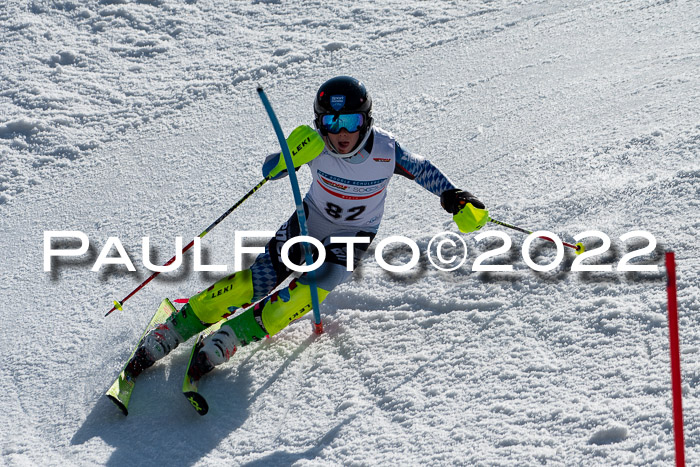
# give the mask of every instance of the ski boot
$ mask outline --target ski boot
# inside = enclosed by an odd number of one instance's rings
[[[134,355],[127,365],[125,370],[131,377],[135,378],[156,362],[167,355],[180,344],[199,332],[205,329],[206,325],[199,320],[189,305],[185,304],[181,310],[172,315],[163,323],[157,326],[147,333]]]
[[[197,381],[205,374],[214,369],[214,367],[226,362],[232,357],[241,345],[240,341],[231,327],[227,326],[221,326],[223,327],[211,334],[198,343],[193,360],[188,371],[188,375],[196,381]]]

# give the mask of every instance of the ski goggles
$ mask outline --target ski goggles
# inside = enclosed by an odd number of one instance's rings
[[[346,129],[348,132],[353,133],[358,131],[363,127],[365,120],[364,114],[359,113],[355,113],[351,114],[340,114],[336,115],[330,114],[323,115],[321,118],[321,128],[331,134],[338,134],[342,129]]]

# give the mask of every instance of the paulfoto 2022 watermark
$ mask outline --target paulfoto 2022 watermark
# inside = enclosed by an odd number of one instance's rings
[[[539,272],[547,272],[559,267],[564,257],[564,244],[556,234],[548,231],[536,231],[529,235],[522,244],[521,251],[524,262],[532,269]],[[421,255],[420,246],[407,236],[395,235],[383,239],[375,246],[374,255],[377,264],[386,271],[397,273],[408,272],[419,263]],[[285,241],[279,254],[283,262],[290,270],[302,273],[318,269],[326,259],[326,249],[319,239],[308,236],[298,236]],[[453,271],[463,266],[468,258],[467,244],[463,237],[453,232],[441,232],[431,238],[427,246],[427,256],[431,265],[440,271]],[[44,231],[44,271],[51,272],[53,258],[81,256],[87,254],[90,244],[88,236],[80,231]],[[647,245],[629,252],[620,259],[615,268],[618,272],[658,272],[658,265],[631,263],[633,259],[650,254],[655,250],[657,243],[655,237],[647,231],[636,230],[621,235],[619,240],[626,242],[634,238],[641,238],[647,241]],[[506,233],[499,231],[483,231],[473,237],[476,242],[489,238],[499,238],[504,244],[482,253],[475,258],[471,270],[475,272],[513,272],[513,264],[483,264],[488,259],[506,254],[512,248],[512,240]],[[587,260],[605,253],[611,248],[611,238],[603,232],[591,230],[572,237],[577,241],[593,237],[602,241],[602,245],[577,255],[569,269],[574,272],[613,272],[613,264],[582,264]],[[118,237],[109,237],[91,269],[95,273],[107,265],[121,265],[133,273],[137,270]],[[243,245],[244,239],[261,238],[269,239],[275,235],[275,231],[234,231],[234,271],[242,270],[243,254],[259,254],[265,251],[264,247]],[[183,255],[183,237],[175,237],[175,256],[172,261],[160,266],[152,263],[150,256],[150,237],[142,237],[142,260],[144,267],[153,272],[173,272],[181,266]],[[531,257],[531,243],[539,238],[546,238],[555,244],[556,254],[553,260],[547,264],[537,264]],[[310,265],[297,265],[289,259],[289,249],[299,242],[308,242],[318,251],[317,259]],[[370,237],[330,237],[330,243],[347,245],[346,267],[349,272],[354,270],[354,245],[370,243]],[[201,238],[197,237],[193,241],[194,257],[194,272],[228,272],[228,265],[202,264]],[[389,264],[384,257],[384,250],[393,243],[408,246],[411,251],[410,259],[404,264]],[[53,248],[53,239],[79,240],[80,246],[76,248]],[[109,256],[114,249],[118,256]]]

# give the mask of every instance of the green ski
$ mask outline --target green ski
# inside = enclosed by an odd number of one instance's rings
[[[147,333],[154,327],[165,322],[168,317],[177,310],[167,298],[164,299],[146,327],[137,344],[134,348],[115,381],[108,390],[105,395],[117,405],[122,411],[124,415],[128,415],[128,406],[135,384],[135,380],[129,373],[125,371],[128,363],[134,355]]]
[[[217,331],[227,319],[223,319],[200,333],[197,338],[195,345],[193,346],[185,373],[182,390],[184,395],[196,411],[201,415],[207,414],[209,408],[206,400],[198,391],[198,381],[190,375],[190,369],[197,355],[203,344],[204,338]]]

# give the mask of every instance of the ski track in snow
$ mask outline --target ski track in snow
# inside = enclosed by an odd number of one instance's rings
[[[64,168],[92,156],[107,143],[121,140],[135,129],[159,127],[162,133],[176,133],[182,125],[181,110],[203,100],[236,99],[240,89],[248,90],[251,85],[307,77],[319,68],[340,61],[349,63],[363,56],[393,57],[455,40],[454,24],[466,26],[461,34],[476,33],[475,28],[496,28],[510,14],[501,12],[508,4],[502,0],[485,9],[483,5],[461,6],[449,2],[412,4],[394,1],[379,6],[367,0],[349,5],[311,1],[292,2],[152,1],[127,2],[123,0],[47,2],[37,0],[29,3],[10,2],[0,14],[2,40],[0,101],[4,110],[0,124],[0,205],[50,176],[60,176]],[[464,19],[483,13],[480,23],[473,25]]]
[[[322,80],[342,72],[363,78],[374,96],[377,124],[395,133],[404,147],[428,157],[456,182],[485,201],[493,217],[524,227],[549,229],[565,240],[592,228],[610,235],[613,248],[595,261],[615,265],[626,252],[643,245],[620,241],[621,234],[637,229],[652,231],[659,245],[645,261],[660,265],[665,248],[677,251],[687,464],[698,465],[700,356],[698,257],[700,162],[698,11],[690,2],[404,3],[233,2],[10,2],[0,14],[0,103],[0,175],[2,328],[0,463],[11,465],[107,464],[230,465],[454,465],[672,465],[673,442],[664,273],[568,273],[573,254],[551,273],[534,273],[519,255],[524,237],[512,231],[512,251],[491,261],[515,265],[512,273],[471,273],[473,258],[500,243],[467,236],[468,262],[454,273],[437,272],[423,256],[416,270],[402,276],[381,271],[370,253],[351,281],[338,288],[323,304],[325,334],[313,336],[307,317],[267,341],[246,347],[201,382],[211,408],[207,417],[197,417],[179,392],[190,345],[184,345],[140,378],[127,419],[102,396],[162,297],[183,298],[209,285],[217,275],[192,273],[192,257],[185,258],[183,271],[161,277],[129,301],[125,310],[103,319],[111,301],[124,295],[149,275],[140,262],[141,237],[149,235],[160,262],[170,257],[175,234],[190,239],[259,181],[262,156],[276,149],[274,136],[253,88],[263,83],[285,129],[310,121],[312,96]],[[393,180],[379,239],[399,233],[415,240],[424,252],[433,234],[456,230],[435,197],[404,178]],[[274,230],[293,210],[287,182],[267,184],[204,241],[210,264],[233,264],[232,230]],[[44,230],[86,231],[93,245],[86,257],[54,262],[54,273],[42,272]],[[114,268],[92,273],[90,268],[109,236],[119,236],[139,271],[136,275]],[[554,259],[553,248],[533,243],[533,256],[541,265]],[[408,251],[392,249],[392,261],[408,261]],[[309,183],[309,172],[301,170],[300,183]]]

